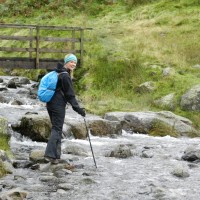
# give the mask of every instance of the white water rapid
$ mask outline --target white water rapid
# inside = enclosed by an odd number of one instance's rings
[[[199,185],[200,181],[200,163],[192,163],[182,160],[181,158],[187,148],[191,147],[195,147],[199,148],[200,138],[173,138],[168,136],[164,137],[152,137],[142,134],[131,134],[124,131],[122,135],[115,138],[105,137],[97,137],[90,135],[95,158],[97,165],[96,170],[90,147],[88,140],[72,139],[63,139],[62,144],[62,149],[64,149],[69,145],[73,145],[85,151],[84,155],[62,153],[62,159],[67,160],[76,167],[73,171],[55,168],[55,170],[49,171],[49,164],[40,164],[40,169],[22,168],[15,168],[12,174],[10,174],[0,179],[0,195],[13,190],[21,191],[19,195],[24,193],[27,194],[25,198],[20,197],[17,199],[36,200],[198,200],[200,195]],[[29,162],[29,155],[32,150],[38,149],[45,150],[46,143],[32,141],[28,138],[23,137],[18,133],[11,131],[10,146],[15,160],[23,159],[25,162]],[[8,119],[9,123],[15,123],[19,120],[21,116],[27,112],[45,111],[45,107],[33,100],[25,105],[13,105],[5,103],[0,103],[0,115]],[[108,154],[119,145],[125,145],[132,151],[132,156],[125,158],[108,157]],[[178,170],[180,176],[175,175]]]

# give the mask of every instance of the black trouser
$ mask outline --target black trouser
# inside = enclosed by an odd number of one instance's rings
[[[61,145],[62,131],[64,122],[65,114],[65,110],[66,104],[61,93],[57,92],[49,103],[47,103],[47,109],[51,122],[52,126],[51,130],[51,134],[46,147],[45,156],[47,156],[56,159],[60,159],[61,153]]]

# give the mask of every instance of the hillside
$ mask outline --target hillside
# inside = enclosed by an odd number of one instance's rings
[[[75,86],[80,98],[88,111],[98,114],[103,114],[109,111],[132,111],[155,110],[171,110],[175,113],[190,118],[199,128],[200,113],[185,111],[180,108],[180,98],[189,88],[199,83],[200,69],[193,67],[200,64],[200,58],[199,54],[200,48],[200,22],[199,18],[200,0],[141,0],[113,1],[109,0],[99,1],[72,1],[74,0],[54,1],[44,0],[39,2],[35,0],[17,1],[5,0],[1,0],[0,11],[0,23],[8,23],[50,25],[80,26],[94,28],[85,34],[92,39],[85,47],[86,51],[84,59],[84,67],[77,70],[75,75],[77,79]],[[167,107],[161,107],[154,101],[171,93],[175,96],[173,108]],[[138,92],[138,87],[141,83],[152,81],[156,89],[150,92]],[[170,75],[163,76],[163,70],[167,68],[170,69]],[[19,6],[16,6],[16,1]]]

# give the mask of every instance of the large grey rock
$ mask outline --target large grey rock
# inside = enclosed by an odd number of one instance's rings
[[[73,135],[75,139],[85,139],[87,137],[87,133],[85,125],[83,121],[82,119],[82,121],[77,119],[71,119],[67,118],[69,119],[65,120],[65,124],[67,125],[67,135]]]
[[[155,90],[156,88],[156,86],[154,82],[150,81],[148,82],[146,82],[141,84],[135,88],[135,92],[142,94],[143,93],[149,93]]]
[[[97,120],[90,120],[89,122],[89,126],[91,134],[95,136],[104,136],[121,135],[122,133],[122,127],[120,122],[116,121],[111,121],[104,119],[101,119]]]
[[[175,109],[176,106],[175,101],[175,95],[176,94],[172,93],[167,95],[159,99],[154,101],[154,102],[158,107],[167,109],[171,110],[171,111]]]
[[[0,199],[3,200],[12,200],[16,199],[17,200],[26,199],[26,197],[28,194],[28,192],[24,190],[23,190],[20,188],[15,188],[8,191],[4,192],[3,191],[0,195]]]
[[[12,78],[12,79],[8,81],[7,86],[8,88],[12,88],[16,89],[17,87],[17,83],[15,82],[19,79],[17,78]]]
[[[65,119],[64,127],[63,131],[64,131],[63,135],[66,136],[71,136],[71,135],[76,139],[85,139],[87,136],[87,131],[96,136],[101,136],[118,135],[122,133],[122,130],[121,123],[117,121],[111,121],[100,118],[88,118],[86,124],[85,123],[83,119],[79,117],[71,117],[69,113],[68,115]],[[13,129],[30,138],[34,141],[45,142],[47,142],[51,132],[51,125],[48,114],[39,115],[35,114],[27,114],[22,117],[20,123],[12,126]],[[87,129],[86,127],[87,124]]]
[[[83,119],[73,118],[68,117],[66,118],[65,119],[65,125],[66,123],[69,127],[70,125],[70,130],[75,138],[76,139],[85,139],[87,136],[87,132],[88,132],[95,136],[103,136],[120,135],[122,132],[122,127],[120,122],[118,121],[112,121],[100,118],[101,117],[87,117],[85,123]]]
[[[152,132],[151,131],[156,127],[154,126],[159,124],[169,131],[170,130],[175,132],[177,137],[178,136],[191,136],[191,134],[194,134],[194,136],[199,136],[199,132],[192,126],[192,122],[188,119],[174,114],[174,113],[168,111],[154,112],[149,111],[147,112],[113,112],[107,113],[104,117],[105,119],[110,120],[116,120],[121,121],[122,125],[122,128],[127,131],[142,133],[146,134],[150,134]],[[167,132],[162,136],[170,134]],[[168,127],[167,129],[165,128]]]
[[[29,159],[34,162],[44,162],[44,154],[45,154],[44,150],[38,150],[36,149],[32,151],[31,152],[29,156]]]
[[[180,178],[186,178],[190,176],[188,167],[186,166],[180,165],[176,165],[178,166],[175,166],[171,173],[173,175]]]
[[[184,160],[191,162],[198,162],[196,161],[200,162],[200,148],[198,147],[192,146],[190,146],[186,149],[185,149],[184,153],[181,158]]]
[[[21,119],[21,121],[19,125],[12,128],[15,130],[21,133],[21,134],[30,138],[34,141],[44,142],[48,141],[49,136],[51,132],[51,126],[49,118],[47,115],[43,116],[44,115],[31,114],[27,114],[29,115],[24,115]]]
[[[79,145],[81,144],[71,143],[68,141],[66,142],[65,142],[61,145],[63,145],[63,150],[61,151],[65,154],[69,154],[83,156],[88,156],[87,151],[81,146]]]
[[[110,157],[123,158],[127,158],[133,156],[133,155],[130,148],[126,145],[122,144],[119,145],[114,148],[114,149],[109,152],[106,153],[106,157]]]
[[[192,111],[200,111],[200,84],[193,86],[192,88],[187,91],[183,96],[182,94],[180,105],[183,110]]]

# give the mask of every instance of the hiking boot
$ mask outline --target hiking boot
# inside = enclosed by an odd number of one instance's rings
[[[52,163],[50,164],[58,164],[59,163],[58,160],[50,157],[44,157],[45,161],[50,162]]]
[[[52,159],[51,164],[58,164],[60,162],[56,159]]]

